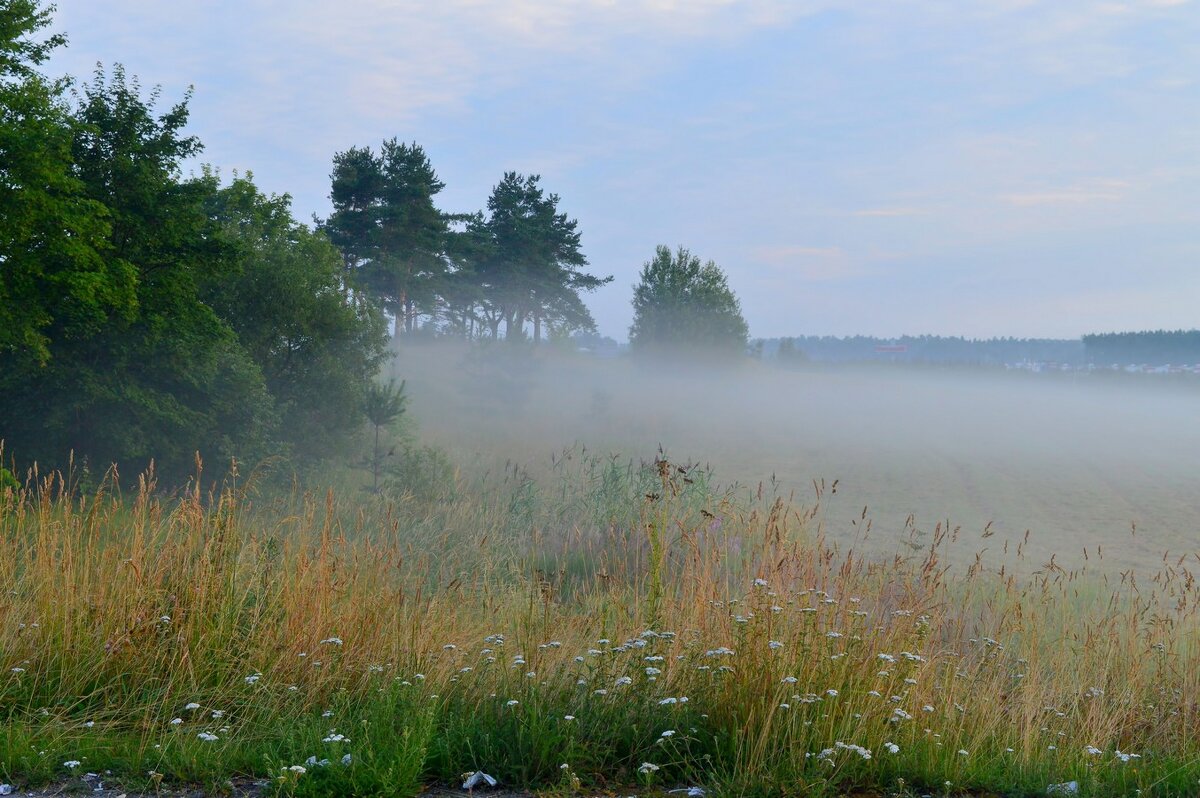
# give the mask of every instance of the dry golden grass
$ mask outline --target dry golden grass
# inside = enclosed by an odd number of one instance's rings
[[[0,713],[0,775],[30,783],[106,767],[128,781],[220,780],[239,773],[273,777],[284,794],[389,794],[482,768],[509,784],[568,790],[582,784],[702,785],[735,795],[870,790],[1044,794],[1048,785],[1074,781],[1088,794],[1194,794],[1198,777],[1196,584],[1185,563],[1172,561],[1155,574],[1114,577],[1050,568],[1018,578],[1009,563],[951,570],[939,553],[953,532],[940,527],[926,540],[912,534],[909,555],[881,562],[826,542],[820,503],[801,508],[766,493],[714,494],[703,471],[660,462],[642,466],[568,452],[538,481],[516,468],[495,479],[461,480],[453,496],[426,501],[316,492],[263,499],[231,479],[220,492],[159,495],[147,479],[126,496],[110,485],[83,496],[54,475],[0,499]]]

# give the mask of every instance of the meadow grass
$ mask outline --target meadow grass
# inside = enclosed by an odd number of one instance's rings
[[[711,794],[982,793],[1044,795],[1050,785],[1074,782],[1082,795],[1194,795],[1200,787],[1196,584],[1185,562],[1173,560],[1155,574],[1108,576],[1047,566],[1027,576],[981,561],[952,570],[941,556],[953,530],[910,535],[903,555],[880,561],[826,541],[820,500],[801,508],[765,489],[716,491],[706,471],[657,460],[642,465],[568,449],[536,480],[518,465],[426,497],[384,499],[349,490],[262,495],[231,476],[220,490],[160,494],[149,475],[123,493],[112,478],[86,494],[55,474],[0,493],[0,780],[30,786],[104,770],[133,790],[187,783],[219,787],[235,776],[265,778],[286,795],[401,795],[481,769],[509,786],[557,792],[702,785]]]

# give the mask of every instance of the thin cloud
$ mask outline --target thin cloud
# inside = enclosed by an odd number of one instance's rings
[[[803,281],[822,282],[831,282],[859,278],[870,272],[840,246],[819,246],[787,245],[775,247],[762,247],[755,250],[756,259],[772,268],[776,277],[796,277]],[[802,285],[792,284],[787,287],[793,291],[802,290]]]
[[[859,217],[901,217],[919,215],[927,213],[927,211],[921,209],[908,207],[900,207],[896,208],[872,208],[853,211],[853,215]]]
[[[1122,200],[1129,185],[1126,181],[1100,181],[1091,185],[1045,190],[1003,194],[1000,199],[1009,204],[1021,207],[1048,205],[1075,205],[1099,202],[1116,202]]]

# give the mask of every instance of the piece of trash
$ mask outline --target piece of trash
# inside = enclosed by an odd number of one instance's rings
[[[1052,784],[1047,787],[1047,794],[1077,794],[1079,791],[1079,786],[1077,780],[1056,784]]]
[[[703,788],[696,786],[673,789],[668,791],[669,794],[686,794],[687,798],[704,798],[705,792]]]
[[[494,777],[481,771],[476,771],[468,776],[463,783],[462,788],[468,790],[485,785],[491,787],[496,786],[498,782]]]
[[[10,784],[5,783],[0,785],[0,796],[4,796],[11,795],[14,791],[14,787]]]

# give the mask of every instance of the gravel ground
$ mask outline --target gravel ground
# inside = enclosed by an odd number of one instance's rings
[[[207,798],[214,794],[201,788],[177,789],[165,789],[155,793],[131,792],[107,786],[103,778],[90,775],[32,790],[10,788],[12,792],[4,792],[3,788],[10,785],[0,785],[0,795],[8,795],[14,798],[48,798],[52,796],[92,796],[96,798]],[[449,788],[437,787],[421,793],[417,798],[525,798],[533,798],[531,793],[500,788],[483,789],[472,792]],[[266,781],[235,781],[230,790],[219,794],[228,798],[258,798],[265,794]]]

